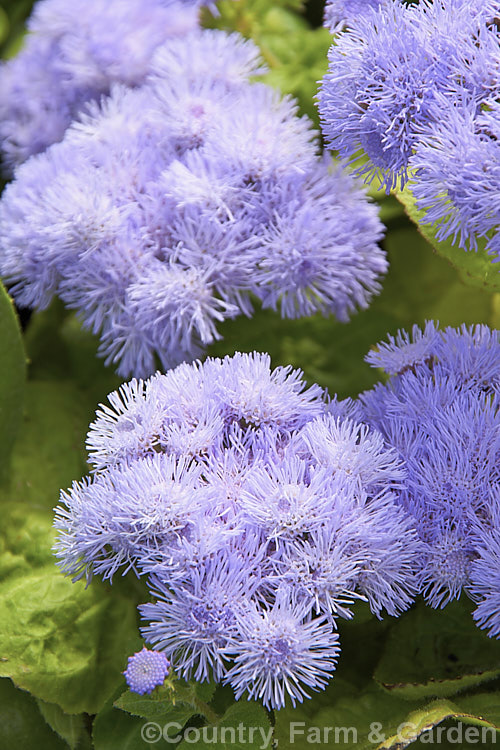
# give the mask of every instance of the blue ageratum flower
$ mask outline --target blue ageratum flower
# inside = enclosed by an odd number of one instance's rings
[[[64,0],[38,0],[28,24],[28,33],[21,51],[15,58],[2,64],[0,71],[0,150],[4,164],[12,170],[31,155],[41,152],[51,144],[61,140],[67,128],[85,104],[109,93],[113,83],[122,83],[132,87],[141,84],[149,71],[151,60],[157,48],[169,38],[186,34],[198,27],[198,3],[175,0],[73,0],[69,3]]]
[[[357,307],[365,308],[372,296],[380,291],[380,278],[388,269],[387,258],[365,243],[364,238],[370,235],[377,240],[382,240],[381,227],[376,216],[366,211],[358,212],[359,187],[346,172],[337,166],[334,171],[326,162],[303,175],[294,175],[268,187],[269,219],[263,227],[258,243],[251,253],[255,262],[254,279],[257,294],[265,307],[280,310],[282,317],[295,318],[319,313],[332,314],[346,322]],[[352,269],[352,273],[344,273],[347,268]]]
[[[177,580],[165,580],[164,575],[154,574],[151,579],[151,589],[156,602],[140,606],[141,615],[151,623],[142,629],[143,636],[169,657],[180,675],[186,679],[221,681],[226,676],[228,659],[226,652],[229,646],[237,642],[240,636],[239,620],[246,620],[251,610],[254,591],[257,587],[259,578],[258,560],[246,556],[242,548],[240,554],[220,552],[194,568],[190,575],[185,574]]]
[[[85,326],[101,338],[99,353],[124,376],[149,377],[161,363],[164,370],[202,355],[205,347],[221,337],[219,327],[227,318],[252,314],[252,298],[290,318],[319,313],[345,320],[358,308],[367,308],[388,265],[378,244],[383,232],[376,210],[355,180],[317,155],[317,136],[308,119],[299,115],[295,101],[260,83],[250,83],[248,78],[263,70],[256,46],[236,34],[205,30],[194,32],[161,45],[154,54],[146,82],[136,89],[116,84],[108,97],[93,103],[67,131],[63,140],[20,166],[0,201],[0,270],[19,305],[44,309],[55,294],[77,313]]]
[[[497,256],[500,219],[498,208],[500,196],[500,109],[496,101],[478,104],[471,97],[460,106],[443,97],[436,109],[436,120],[424,130],[412,161],[415,170],[415,180],[413,190],[419,208],[425,210],[425,221],[434,225],[437,229],[436,236],[438,240],[450,239],[464,249],[477,250],[477,242],[480,237],[487,237],[487,250]],[[497,56],[500,43],[500,39],[495,39]],[[497,91],[500,86],[500,78],[497,82]]]
[[[402,330],[398,331],[396,336],[388,335],[388,341],[379,343],[376,348],[369,352],[365,358],[368,363],[374,367],[382,368],[388,375],[395,375],[415,366],[424,363],[433,357],[440,335],[433,322],[429,320],[422,331],[417,325],[413,326],[411,335]]]
[[[374,8],[378,8],[382,5],[393,1],[391,0],[327,0],[325,4],[324,15],[324,25],[334,32],[341,30],[344,25],[348,25],[369,9]]]
[[[330,619],[323,616],[312,619],[305,617],[307,610],[299,605],[290,603],[290,597],[283,588],[278,594],[273,606],[255,607],[240,620],[239,638],[226,651],[231,657],[233,663],[224,680],[234,688],[237,701],[243,694],[248,694],[248,699],[260,699],[266,707],[282,708],[289,697],[293,706],[309,697],[308,690],[317,691],[325,688],[335,667],[340,650],[338,634],[332,630]]]
[[[498,58],[498,30],[492,20],[498,12],[498,2],[454,0],[423,1],[408,6],[401,0],[369,4],[362,13],[353,13],[346,28],[339,34],[329,52],[329,70],[323,80],[319,96],[319,107],[323,131],[328,143],[343,156],[353,161],[364,156],[356,171],[370,181],[376,176],[388,191],[399,185],[403,187],[413,172],[425,167],[425,156],[414,161],[413,157],[422,142],[429,142],[434,126],[442,129],[444,140],[448,115],[453,108],[457,109],[456,117],[452,114],[452,131],[461,116],[461,101],[468,96],[474,100],[478,116],[489,95],[498,91],[498,66],[491,63]],[[444,198],[437,189],[432,195],[437,200]],[[463,184],[470,184],[469,175],[464,173]],[[447,146],[443,144],[442,159],[447,157]],[[457,154],[450,154],[451,163]]]
[[[488,630],[488,636],[500,638],[500,538],[498,532],[500,524],[500,483],[491,487],[488,508],[487,523],[480,523],[476,524],[477,542],[476,550],[477,556],[471,567],[471,594],[478,605],[473,616],[480,627]]]
[[[382,433],[388,445],[393,446],[404,460],[407,474],[405,488],[397,500],[413,517],[423,546],[418,566],[419,589],[432,607],[442,607],[465,591],[475,599],[493,600],[498,594],[493,576],[487,589],[487,571],[492,565],[495,547],[489,548],[487,540],[496,535],[497,502],[495,493],[500,479],[500,333],[482,325],[441,331],[430,321],[423,331],[414,326],[412,336],[401,331],[366,357],[371,364],[382,368],[391,376],[387,384],[377,386],[360,397],[365,420]],[[499,634],[487,603],[481,603],[475,616],[480,625],[492,628],[492,634]]]
[[[178,460],[171,456],[160,454],[149,458],[137,459],[132,468],[125,463],[111,473],[99,473],[91,483],[86,479],[74,483],[69,493],[63,493],[61,497],[63,505],[58,508],[56,523],[61,530],[59,544],[64,570],[74,575],[75,580],[85,575],[88,581],[94,573],[101,575],[104,580],[111,579],[120,567],[125,572],[136,568],[140,556],[159,547],[175,544],[179,534],[189,526],[191,514],[204,513],[208,522],[212,512],[211,498],[202,485],[200,467],[182,458]]]
[[[323,81],[319,95],[319,108],[323,131],[328,143],[344,157],[354,159],[366,153],[370,161],[357,169],[371,180],[377,174],[388,189],[406,181],[409,159],[416,143],[415,122],[426,117],[436,81],[440,74],[436,68],[434,56],[420,37],[417,11],[408,9],[399,1],[371,9],[353,19],[352,25],[341,34],[329,51],[329,69]]]
[[[416,589],[415,568],[423,549],[401,500],[406,475],[397,451],[386,447],[382,435],[345,415],[355,413],[354,405],[330,402],[321,387],[305,385],[301,372],[284,366],[272,370],[268,354],[236,354],[232,357],[182,365],[166,374],[123,385],[99,410],[89,432],[87,446],[95,472],[62,493],[55,520],[58,536],[55,550],[62,570],[76,578],[98,576],[110,580],[131,571],[148,580],[152,601],[139,607],[145,623],[142,634],[182,677],[230,683],[237,695],[262,700],[267,707],[281,708],[289,698],[293,704],[326,685],[334,671],[339,651],[336,620],[353,616],[351,606],[355,600],[367,601],[374,615],[399,614],[410,606]]]

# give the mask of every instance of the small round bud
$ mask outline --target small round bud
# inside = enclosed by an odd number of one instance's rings
[[[124,673],[128,685],[131,691],[142,695],[151,693],[156,686],[162,685],[169,671],[170,663],[164,653],[155,651],[149,650],[144,647],[141,651],[136,653],[128,658],[128,665]]]

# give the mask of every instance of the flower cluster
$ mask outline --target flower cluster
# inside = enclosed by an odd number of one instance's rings
[[[28,24],[28,32],[23,49],[17,56],[0,66],[0,150],[5,167],[9,170],[63,137],[65,131],[84,104],[109,93],[113,82],[137,87],[144,80],[156,49],[166,40],[195,30],[198,26],[198,2],[180,0],[45,0],[38,0]]]
[[[156,50],[145,85],[132,89],[120,86],[67,130],[64,140],[22,164],[0,203],[0,269],[20,306],[44,308],[55,293],[80,315],[84,325],[101,336],[100,353],[125,376],[148,376],[157,369],[157,357],[165,369],[196,357],[219,336],[217,323],[242,313],[251,315],[251,295],[290,318],[321,312],[346,320],[354,308],[367,306],[388,263],[377,243],[383,231],[375,207],[352,177],[316,154],[315,133],[308,118],[298,117],[296,104],[262,83],[250,83],[248,79],[263,71],[256,46],[238,35],[204,29],[166,43]]]
[[[367,4],[362,13],[348,15],[349,24],[339,36],[329,52],[330,67],[322,83],[319,99],[323,130],[328,142],[343,156],[355,160],[365,155],[358,169],[370,182],[376,175],[388,190],[412,180],[411,186],[419,208],[425,211],[425,220],[436,227],[438,240],[451,239],[464,248],[477,249],[477,238],[486,236],[488,252],[498,253],[500,170],[500,111],[498,101],[500,86],[500,32],[494,20],[500,11],[499,0],[423,0],[418,4],[407,5],[401,0]],[[335,10],[331,13],[333,22],[340,20]]]
[[[392,2],[392,0],[326,0],[324,12],[324,25],[334,32],[340,31],[345,25],[349,25],[370,8],[377,8],[384,3]]]
[[[415,326],[411,337],[403,331],[370,353],[366,358],[373,366],[382,367],[391,377],[387,384],[377,386],[360,397],[360,417],[382,432],[388,444],[398,450],[406,465],[406,487],[398,499],[415,520],[417,530],[424,545],[418,572],[420,590],[429,604],[434,607],[444,606],[464,590],[480,603],[474,615],[480,625],[490,628],[493,635],[500,634],[500,595],[498,530],[500,515],[500,332],[481,325],[441,331],[430,321],[423,331]]]
[[[267,354],[237,354],[232,357],[182,365],[166,374],[125,384],[103,405],[89,431],[87,445],[95,473],[62,493],[55,524],[59,532],[55,550],[64,571],[76,578],[100,575],[106,580],[130,570],[147,577],[154,602],[141,605],[145,639],[166,656],[179,676],[200,681],[211,679],[231,685],[236,695],[262,699],[266,706],[281,708],[288,694],[293,704],[326,685],[335,668],[339,647],[336,618],[353,616],[349,606],[357,599],[367,600],[373,613],[399,614],[411,604],[415,587],[413,571],[420,548],[411,520],[398,501],[405,475],[395,449],[386,449],[380,433],[339,414],[343,409],[316,385],[307,388],[299,372],[288,367],[271,370]]]

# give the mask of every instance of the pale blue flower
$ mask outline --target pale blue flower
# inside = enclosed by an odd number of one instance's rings
[[[430,606],[442,607],[465,591],[471,590],[471,578],[479,553],[478,534],[487,537],[492,526],[491,489],[500,481],[500,333],[484,325],[440,330],[433,323],[427,323],[423,332],[414,326],[412,337],[402,331],[367,356],[372,365],[383,367],[392,376],[386,385],[379,385],[360,397],[366,421],[381,432],[387,444],[396,448],[406,464],[406,483],[398,501],[415,520],[415,527],[423,544],[416,572],[420,589]]]
[[[383,234],[376,208],[349,175],[329,168],[317,155],[316,134],[307,118],[299,117],[296,102],[261,83],[248,83],[248,77],[259,69],[256,47],[234,34],[200,31],[161,45],[154,71],[140,88],[113,84],[108,97],[92,104],[66,132],[64,140],[23,164],[0,202],[0,269],[17,302],[25,306],[45,307],[56,294],[77,313],[84,326],[100,337],[99,354],[123,376],[150,376],[159,364],[167,369],[200,356],[205,347],[222,336],[220,329],[226,319],[252,312],[252,297],[292,318],[319,312],[346,320],[356,308],[364,308],[380,289],[380,278],[388,268],[384,251],[377,245]],[[233,65],[224,67],[221,61],[230,59]],[[191,70],[189,60],[199,61]]]
[[[352,617],[351,603],[364,599],[378,618],[385,611],[396,616],[411,605],[417,585],[415,570],[423,552],[410,515],[403,509],[400,495],[405,491],[403,466],[396,451],[386,448],[381,434],[342,416],[317,385],[306,386],[300,371],[285,367],[271,368],[269,355],[253,353],[182,365],[166,374],[126,384],[109,396],[109,406],[101,405],[86,442],[96,471],[61,494],[55,524],[59,532],[55,550],[63,571],[77,578],[99,575],[110,580],[119,572],[132,572],[147,579],[153,601],[140,607],[145,622],[142,635],[167,657],[181,677],[230,683],[238,698],[245,693],[272,708],[282,708],[288,695],[293,704],[326,685],[333,673],[339,651],[336,619]],[[344,409],[354,415],[352,403]]]
[[[0,71],[0,146],[5,164],[12,169],[31,155],[39,152],[62,138],[68,126],[86,103],[109,93],[112,84],[118,82],[133,86],[141,85],[149,71],[152,58],[157,48],[169,38],[187,34],[198,27],[197,8],[195,4],[172,0],[73,0],[70,4],[64,0],[39,0],[28,23],[28,34],[23,48],[14,59],[4,62]]]
[[[340,651],[338,634],[332,631],[328,618],[320,617],[310,620],[306,619],[306,611],[299,605],[290,605],[288,597],[280,596],[272,607],[259,610],[255,607],[238,620],[239,632],[237,641],[227,646],[226,653],[232,657],[233,665],[224,679],[234,688],[236,700],[248,693],[248,699],[260,699],[267,708],[282,708],[288,696],[293,706],[309,697],[309,692],[324,689],[335,668],[338,655]]]

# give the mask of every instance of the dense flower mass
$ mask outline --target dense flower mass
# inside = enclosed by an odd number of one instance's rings
[[[382,4],[392,2],[392,0],[326,0],[324,12],[324,25],[333,31],[339,31],[344,25],[348,25],[369,9],[372,8],[379,8]]]
[[[498,560],[498,541],[500,470],[500,332],[481,325],[469,328],[439,330],[433,323],[427,323],[423,331],[415,326],[411,337],[403,331],[366,357],[371,364],[382,368],[392,376],[387,384],[378,386],[360,397],[360,416],[383,434],[388,444],[398,450],[406,465],[406,486],[398,500],[414,518],[419,535],[424,545],[418,572],[420,589],[431,607],[442,607],[466,590],[479,603],[475,616],[479,624],[489,628],[492,636],[500,633]]]
[[[166,656],[181,677],[230,683],[238,697],[261,698],[266,706],[280,708],[288,695],[293,704],[326,685],[334,670],[339,652],[336,618],[353,616],[350,607],[356,599],[366,600],[375,614],[399,614],[411,604],[415,587],[413,569],[420,547],[409,516],[397,501],[404,485],[404,471],[395,450],[386,448],[379,432],[334,413],[340,409],[317,385],[306,387],[300,372],[289,367],[272,370],[268,355],[239,354],[223,359],[207,359],[204,364],[182,365],[166,374],[123,385],[101,408],[89,432],[87,444],[95,473],[61,494],[61,505],[56,509],[57,553],[63,570],[76,578],[100,575],[106,580],[131,569],[147,577],[154,602],[141,606],[145,639]]]
[[[497,483],[491,487],[488,506],[489,514],[488,523],[477,523],[475,528],[477,540],[476,552],[477,556],[471,566],[471,592],[478,604],[474,613],[474,617],[479,626],[487,629],[490,636],[500,638],[500,543],[498,530],[500,526],[500,485]]]
[[[464,248],[477,249],[477,238],[485,235],[487,248],[492,254],[498,251],[500,176],[498,167],[499,151],[500,32],[494,20],[500,12],[499,0],[424,0],[417,4],[406,5],[402,0],[391,0],[387,2],[366,3],[363,11],[350,10],[347,27],[340,33],[329,53],[330,66],[321,86],[319,105],[323,130],[329,144],[343,156],[354,160],[365,155],[357,171],[371,181],[376,175],[386,188],[403,187],[409,179],[419,208],[426,212],[425,220],[438,228],[438,239],[451,239]],[[338,10],[332,10],[333,20],[339,23]]]
[[[38,0],[28,23],[28,33],[20,54],[0,66],[0,151],[4,168],[11,171],[30,156],[44,150],[49,145],[60,140],[71,122],[86,103],[108,93],[115,82],[137,87],[145,79],[155,52],[166,40],[187,34],[199,27],[198,10],[200,5],[213,3],[191,0],[66,0]]]
[[[204,347],[220,337],[217,326],[225,319],[252,312],[251,295],[288,318],[320,313],[346,320],[356,307],[366,308],[388,264],[377,243],[382,233],[377,213],[353,178],[317,155],[315,134],[308,119],[298,116],[296,104],[262,83],[250,83],[248,78],[263,71],[256,45],[235,34],[205,30],[188,34],[158,47],[145,85],[134,89],[115,85],[109,97],[94,105],[67,132],[64,140],[21,165],[0,202],[0,270],[20,306],[44,308],[55,294],[80,315],[84,325],[102,337],[100,353],[124,375],[147,376],[156,371],[158,359],[165,369],[198,356]]]

